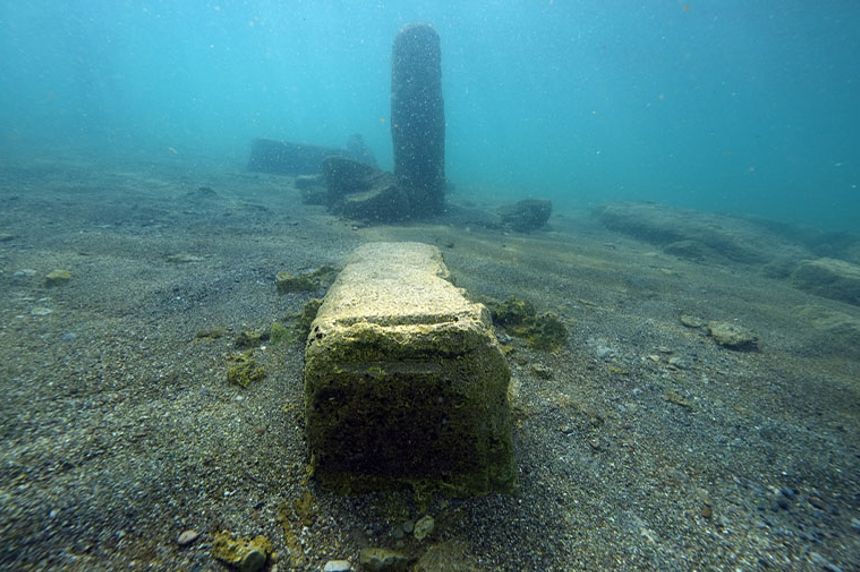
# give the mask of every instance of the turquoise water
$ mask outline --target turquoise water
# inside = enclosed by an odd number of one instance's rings
[[[514,1],[426,2],[316,1],[181,1],[105,0],[0,2],[0,152],[8,159],[78,152],[177,161],[206,156],[242,168],[251,138],[266,137],[340,146],[352,132],[362,133],[384,167],[392,167],[388,100],[391,40],[402,25],[416,21],[432,22],[442,37],[444,86],[448,126],[447,175],[458,188],[499,198],[548,197],[563,205],[586,206],[610,200],[633,199],[806,223],[833,230],[857,230],[860,217],[860,33],[860,4],[852,1]]]

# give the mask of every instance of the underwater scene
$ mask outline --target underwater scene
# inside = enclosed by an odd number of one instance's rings
[[[477,0],[468,2],[321,0],[0,0],[0,570],[375,571],[455,572],[613,570],[860,571],[860,25],[860,4],[851,1]]]

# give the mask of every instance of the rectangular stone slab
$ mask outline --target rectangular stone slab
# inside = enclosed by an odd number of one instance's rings
[[[323,483],[345,493],[391,488],[407,485],[420,489],[436,489],[455,495],[473,495],[513,489],[516,473],[513,457],[509,395],[510,372],[493,332],[488,310],[482,305],[468,301],[460,290],[452,284],[438,248],[420,243],[369,243],[358,248],[329,291],[311,327],[305,354],[305,403],[306,429],[314,476]]]

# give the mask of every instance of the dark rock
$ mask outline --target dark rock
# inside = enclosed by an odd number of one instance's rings
[[[399,572],[407,569],[411,559],[403,553],[393,550],[383,548],[369,547],[361,550],[359,556],[359,560],[363,569],[375,572]]]
[[[758,349],[758,340],[757,336],[745,328],[729,322],[712,321],[707,324],[708,333],[717,344],[732,350],[743,351],[754,351]]]
[[[503,226],[519,232],[530,232],[538,229],[544,226],[550,217],[552,210],[552,204],[550,200],[536,199],[526,199],[510,205],[502,206],[499,210]]]
[[[649,203],[612,203],[596,209],[595,214],[606,227],[642,240],[662,246],[672,254],[696,260],[707,260],[719,263],[736,262],[751,264],[767,263],[776,260],[789,260],[809,257],[809,251],[802,245],[772,231],[764,225],[746,219],[710,214]]]
[[[444,207],[445,176],[444,165],[445,137],[445,122],[441,80],[441,53],[439,36],[431,26],[424,24],[413,24],[403,28],[395,38],[392,57],[391,108],[391,124],[395,170],[398,184],[409,192],[411,214],[417,216],[440,213]]]
[[[397,183],[393,175],[350,159],[338,157],[328,157],[323,164],[323,173],[327,186],[327,204],[330,211],[355,219],[378,222],[398,221],[409,217],[411,204],[408,195]]]
[[[255,139],[252,143],[251,152],[247,168],[251,171],[256,171],[276,174],[297,175],[302,175],[319,173],[323,162],[326,157],[346,154],[342,150],[311,145],[264,139]]]

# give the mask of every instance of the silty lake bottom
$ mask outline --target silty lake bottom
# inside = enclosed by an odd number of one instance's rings
[[[130,570],[225,570],[213,555],[216,533],[267,537],[275,553],[266,568],[320,570],[329,559],[347,559],[357,568],[361,548],[384,547],[405,554],[414,570],[860,570],[860,311],[850,273],[860,264],[860,242],[854,237],[650,204],[610,204],[596,209],[556,210],[545,229],[523,235],[483,223],[498,206],[456,190],[449,196],[450,212],[436,221],[369,227],[332,216],[319,206],[303,206],[290,177],[263,175],[204,161],[124,162],[72,157],[0,165],[0,365],[2,372],[0,475],[0,566],[5,569]],[[303,421],[303,341],[295,336],[241,337],[241,333],[292,331],[297,313],[326,290],[278,293],[274,280],[279,270],[299,274],[329,266],[341,269],[348,254],[363,242],[404,240],[438,245],[455,282],[477,300],[520,298],[559,316],[569,333],[560,349],[537,350],[501,327],[496,328],[512,369],[518,493],[457,500],[405,491],[346,497],[331,493],[307,477]],[[243,351],[266,375],[245,387],[227,382],[227,371]],[[415,523],[432,516],[432,533],[418,540]],[[839,282],[828,281],[827,268],[844,271]]]

